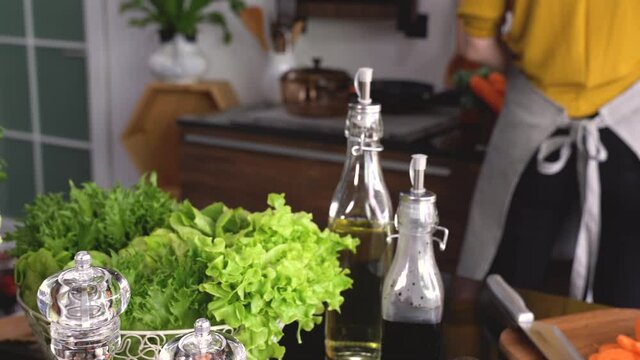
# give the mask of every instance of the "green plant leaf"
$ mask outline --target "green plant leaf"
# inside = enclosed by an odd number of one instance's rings
[[[128,0],[130,1],[125,1],[121,2],[119,8],[119,12],[122,13],[129,11],[144,11],[145,7],[144,1],[142,0]]]
[[[145,17],[143,18],[130,18],[128,22],[130,26],[139,27],[144,27],[156,21],[151,17]]]
[[[229,44],[232,39],[232,35],[227,24],[227,22],[224,16],[221,12],[216,11],[209,13],[205,16],[205,20],[211,24],[216,25],[220,27],[222,31],[222,39],[225,44]]]
[[[229,5],[232,11],[233,12],[237,15],[243,10],[246,8],[246,5],[244,1],[240,0],[229,0]]]
[[[218,11],[214,11],[206,15],[206,19],[211,23],[217,25],[225,27],[227,26],[225,17],[222,13]]]

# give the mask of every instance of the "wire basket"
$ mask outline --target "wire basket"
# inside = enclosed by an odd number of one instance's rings
[[[183,329],[179,330],[157,331],[133,331],[121,330],[121,345],[113,359],[134,360],[156,360],[163,346],[174,337],[188,333],[193,331],[193,329]],[[51,360],[56,360],[49,347],[50,343],[49,322],[43,315],[34,311],[26,306],[21,298],[19,291],[17,297],[17,301],[23,310],[37,341],[46,357]],[[212,326],[212,330],[233,334],[233,329],[225,325],[220,325],[216,326]]]

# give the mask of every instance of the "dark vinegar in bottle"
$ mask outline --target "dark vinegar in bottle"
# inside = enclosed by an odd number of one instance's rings
[[[383,320],[383,329],[382,354],[383,359],[424,360],[436,360],[440,359],[441,330],[440,324],[394,322]]]

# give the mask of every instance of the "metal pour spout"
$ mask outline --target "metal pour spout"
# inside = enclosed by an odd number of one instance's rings
[[[412,185],[411,192],[415,194],[420,194],[425,192],[426,190],[424,186],[424,179],[426,168],[427,160],[427,156],[423,154],[414,154],[411,161],[410,166],[410,177]]]

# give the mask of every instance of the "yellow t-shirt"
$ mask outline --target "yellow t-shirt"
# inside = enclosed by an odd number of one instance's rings
[[[512,17],[511,27],[501,37],[513,54],[515,63],[543,93],[566,109],[571,117],[581,117],[595,114],[600,107],[618,95],[640,78],[640,0],[513,0],[511,9]],[[498,36],[508,0],[461,0],[457,13],[463,21],[465,33],[471,36],[482,37]]]

